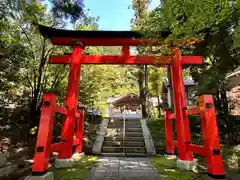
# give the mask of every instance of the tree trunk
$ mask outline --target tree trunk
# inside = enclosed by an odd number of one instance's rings
[[[38,68],[38,73],[37,82],[34,91],[33,95],[34,95],[32,103],[31,101],[30,110],[30,128],[35,126],[38,125],[39,121],[39,117],[38,117],[40,110],[40,106],[38,102],[40,98],[40,92],[42,83],[42,79],[46,62],[45,53],[45,38],[43,42],[42,52],[41,61]]]
[[[222,89],[220,92],[221,96],[221,110],[222,118],[224,122],[226,125],[226,129],[230,131],[228,132],[231,132],[233,128],[233,125],[229,119],[228,99],[227,98],[226,91]]]
[[[157,116],[161,117],[161,113],[160,102],[160,98],[158,94],[157,98],[158,102],[158,106],[157,110],[158,108],[158,113],[159,115]]]
[[[150,112],[149,105],[147,101],[148,99],[148,69],[147,65],[144,65],[144,78],[145,88],[144,86],[145,91],[145,95],[144,98],[145,96],[144,103],[146,107],[145,108],[146,113],[146,117],[148,117]],[[148,108],[148,112],[147,110]]]
[[[142,114],[143,118],[146,118],[147,116],[146,107],[145,102],[146,104],[146,98],[144,90],[144,79],[143,66],[141,66],[139,70],[138,77],[138,81],[140,94],[141,104],[142,110]]]

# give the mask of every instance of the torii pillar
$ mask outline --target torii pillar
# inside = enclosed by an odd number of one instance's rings
[[[81,44],[77,43],[73,46],[73,53],[72,51],[70,70],[68,84],[66,100],[66,107],[68,110],[68,115],[64,117],[61,136],[60,140],[61,142],[65,142],[63,148],[63,150],[59,152],[58,159],[55,160],[55,166],[58,167],[67,167],[72,166],[72,154],[73,150],[72,147],[74,139],[74,129],[76,121],[77,108],[78,98],[78,91],[80,83],[80,71],[81,59],[83,47]]]
[[[177,162],[177,166],[180,168],[190,170],[194,169],[196,166],[196,161],[194,160],[192,151],[188,151],[186,148],[186,144],[190,144],[191,142],[190,130],[188,117],[186,113],[187,108],[186,105],[186,97],[185,92],[184,83],[182,75],[182,60],[181,53],[179,48],[177,48],[173,51],[172,56],[173,60],[171,68],[172,77],[172,81],[174,100],[174,104],[176,116],[176,117],[177,139],[178,143],[179,154]]]

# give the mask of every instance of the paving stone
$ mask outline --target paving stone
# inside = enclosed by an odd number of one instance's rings
[[[100,158],[99,163],[100,161],[99,166],[95,168],[92,172],[93,174],[91,180],[131,180],[129,179],[134,180],[134,179],[139,180],[159,180],[159,178],[149,159],[150,158],[124,158],[112,157],[108,158],[104,157],[105,158]]]

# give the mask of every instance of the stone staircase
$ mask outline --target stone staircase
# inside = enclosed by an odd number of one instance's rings
[[[105,135],[101,153],[102,155],[111,156],[127,156],[125,157],[134,156],[146,156],[146,151],[144,139],[143,135],[142,130],[140,119],[126,119],[125,122],[125,135],[124,132],[124,120],[122,119],[114,119],[116,120],[111,120],[109,121]]]

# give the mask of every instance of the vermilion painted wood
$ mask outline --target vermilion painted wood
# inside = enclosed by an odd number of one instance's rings
[[[59,106],[56,106],[55,112],[65,115],[69,114],[68,113],[68,112],[67,108]]]
[[[166,152],[169,154],[174,154],[174,147],[172,143],[173,135],[173,124],[171,119],[169,119],[170,112],[168,109],[167,112],[166,110],[164,114],[165,126],[165,138],[166,148]]]
[[[81,59],[81,64],[124,64],[131,65],[138,64],[157,65],[162,65],[171,64],[172,62],[172,58],[168,56],[112,56],[91,55],[87,56],[82,56]],[[52,64],[67,64],[71,63],[71,56],[67,55],[62,55],[64,56],[50,56],[49,62]],[[200,56],[182,56],[182,64],[202,64],[202,57]]]
[[[80,118],[80,112],[77,112],[76,114],[76,118]]]
[[[191,107],[191,108],[187,110],[187,114],[188,116],[191,115],[195,115],[200,113],[200,110],[198,106],[194,107]]]
[[[194,107],[189,108],[191,109],[187,109],[187,113],[188,117],[190,115],[195,115],[200,113],[200,110],[198,106]],[[175,119],[176,117],[175,113],[171,113],[170,111],[169,118],[170,119]]]
[[[174,54],[176,58],[176,61],[178,58],[180,62],[178,67],[179,69],[179,75],[176,77],[178,77],[180,92],[179,96],[181,97],[182,109],[183,121],[184,125],[185,143],[191,143],[191,139],[189,123],[189,119],[187,113],[187,103],[185,87],[183,79],[182,68],[182,63],[181,63],[183,59],[180,52],[180,49],[176,49],[178,50],[174,52]],[[192,151],[186,150],[186,156],[187,160],[193,160],[193,155]]]
[[[130,55],[129,45],[123,45],[122,48],[122,55],[125,57],[131,56]]]
[[[79,144],[81,140],[77,139],[74,139],[73,144],[73,146],[75,146]]]
[[[186,144],[187,150],[191,151],[205,157],[206,155],[206,151],[204,147],[204,146],[197,145],[191,144]]]
[[[170,118],[171,120],[176,118],[176,114],[175,113],[171,113],[169,116],[169,120]]]
[[[62,151],[64,147],[64,143],[62,142],[58,143],[51,144],[51,152],[58,152]]]
[[[200,115],[202,124],[202,128],[204,143],[204,145],[206,153],[206,160],[208,171],[208,172],[211,176],[220,177],[224,176],[224,174],[225,174],[222,160],[222,156],[219,141],[218,130],[216,118],[216,114],[214,106],[214,103],[212,95],[203,95],[199,97],[199,101]]]
[[[172,142],[173,146],[178,148],[178,141],[172,140]]]
[[[175,60],[172,63],[172,68],[171,66],[172,72],[173,94],[174,94],[174,104],[176,117],[176,121],[177,137],[179,154],[178,158],[181,160],[188,161],[192,161],[193,159],[192,153],[187,151],[185,144],[187,138],[186,137],[185,125],[183,115],[183,94],[185,91],[183,92],[183,90],[182,85],[183,87],[182,70],[181,57],[180,50],[178,49],[176,49],[172,56]]]
[[[64,146],[64,150],[60,152],[58,157],[61,159],[71,158],[72,156],[72,147],[73,143],[74,129],[76,117],[76,106],[78,102],[78,90],[80,82],[80,66],[81,62],[82,48],[80,45],[76,45],[73,50],[71,59],[72,59],[70,68],[70,72],[69,77],[67,94],[66,101],[66,107],[68,107],[68,114],[65,118],[63,124],[61,137],[61,141],[65,142]]]
[[[52,134],[54,121],[54,116],[56,104],[56,95],[52,93],[44,93],[43,98],[42,110],[40,118],[40,122],[38,131],[38,135],[37,140],[35,152],[33,165],[32,168],[32,172],[45,172],[48,168],[48,163],[51,151]]]
[[[75,149],[75,153],[79,153],[82,152],[83,139],[84,127],[84,111],[82,111],[84,110],[80,111],[80,116],[77,120],[76,131],[76,139],[78,140],[78,144],[77,144]]]

